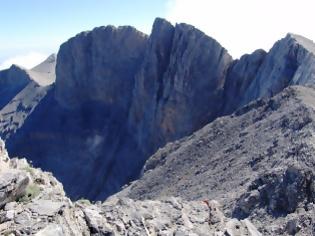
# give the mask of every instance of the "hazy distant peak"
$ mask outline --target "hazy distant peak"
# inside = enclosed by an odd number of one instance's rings
[[[46,86],[51,84],[54,83],[55,79],[56,56],[56,54],[51,54],[50,56],[41,63],[30,70],[28,72],[33,80],[37,83],[42,86]]]
[[[42,62],[36,66],[31,69],[33,71],[48,73],[50,73],[55,70],[56,60],[56,54],[52,54],[48,57]]]

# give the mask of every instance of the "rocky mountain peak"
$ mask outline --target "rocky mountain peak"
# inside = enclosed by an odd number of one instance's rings
[[[33,71],[49,73],[54,73],[55,69],[56,62],[57,58],[57,55],[55,54],[51,54],[42,62],[36,66],[31,69]]]
[[[295,41],[297,43],[303,47],[307,50],[315,55],[315,43],[311,40],[307,38],[300,35],[295,34],[291,33],[288,33],[286,37],[286,39],[290,39]]]
[[[142,33],[129,26],[121,27],[108,26],[106,27],[100,27],[96,28],[92,31],[82,33],[64,43],[60,48],[58,55],[56,70],[57,77],[56,84],[56,98],[60,104],[66,107],[77,106],[85,102],[94,101],[100,101],[109,105],[114,103],[122,105],[124,102],[121,94],[130,97],[134,81],[134,75],[142,58],[146,44],[147,36]]]
[[[174,26],[168,21],[162,18],[156,18],[154,21],[152,28],[151,36],[152,35],[156,34],[161,30],[159,29],[168,28],[174,28]]]
[[[31,85],[10,104],[2,113],[4,118],[2,136],[6,139],[10,151],[15,155],[28,156],[34,164],[52,172],[62,181],[67,192],[74,199],[83,196],[93,199],[102,199],[119,190],[125,184],[137,178],[146,160],[160,148],[166,144],[191,134],[221,116],[229,114],[256,99],[275,95],[290,85],[301,84],[312,84],[315,66],[313,54],[297,43],[297,36],[288,36],[276,43],[269,52],[258,50],[251,54],[245,55],[238,60],[234,60],[222,45],[193,26],[181,23],[174,26],[165,20],[157,17],[153,25],[152,34],[148,36],[129,26],[118,27],[110,26],[99,27],[79,34],[62,44],[57,56],[56,75],[56,83],[45,90]],[[21,108],[17,115],[11,115],[12,109]],[[30,107],[22,102],[23,98],[29,101]],[[26,96],[34,90],[38,91],[32,96]],[[91,189],[91,184],[97,187]]]
[[[51,54],[50,56],[41,63],[30,70],[28,70],[28,73],[32,79],[33,80],[38,84],[41,86],[48,86],[54,83],[56,79],[55,68],[56,70],[56,63],[57,57],[56,59],[56,54]]]

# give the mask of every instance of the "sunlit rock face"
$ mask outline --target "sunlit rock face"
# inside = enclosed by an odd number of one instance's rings
[[[130,112],[129,121],[135,135],[137,142],[142,150],[147,154],[155,150],[169,141],[183,137],[200,128],[211,120],[218,116],[220,112],[220,105],[223,100],[223,87],[228,66],[230,65],[232,58],[222,46],[214,40],[192,26],[184,24],[179,24],[174,27],[169,23],[161,19],[157,19],[154,24],[152,32],[141,69],[136,75],[132,106]]]

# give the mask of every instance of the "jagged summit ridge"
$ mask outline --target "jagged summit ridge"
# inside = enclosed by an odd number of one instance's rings
[[[315,45],[313,41],[300,35],[292,33],[288,33],[287,37],[289,37],[295,40],[298,44],[302,46],[310,52],[313,52],[311,53],[315,54]]]

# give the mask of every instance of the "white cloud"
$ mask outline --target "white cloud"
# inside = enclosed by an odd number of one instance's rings
[[[41,53],[37,52],[29,52],[29,53],[18,55],[4,59],[5,60],[1,63],[0,64],[0,70],[8,68],[13,64],[15,64],[21,66],[25,68],[30,69],[37,65],[43,61],[48,57],[48,54]]]
[[[192,24],[220,42],[234,57],[238,57],[245,53],[249,53],[259,48],[263,48],[267,50],[278,40],[283,37],[289,32],[300,34],[311,39],[315,39],[315,33],[314,28],[315,16],[314,12],[315,6],[315,0],[169,0],[167,17],[172,23],[181,22]]]

